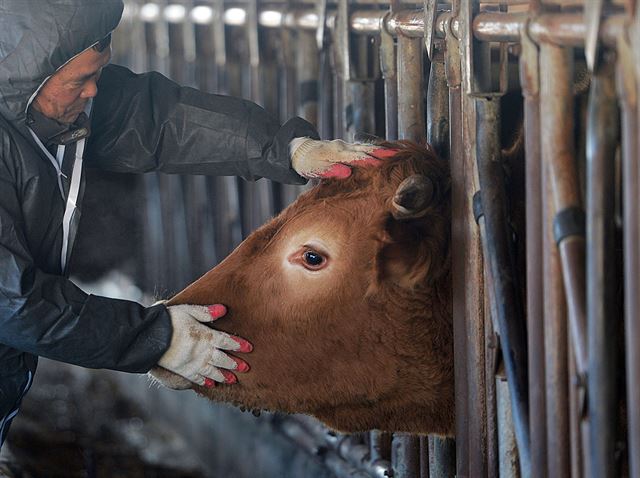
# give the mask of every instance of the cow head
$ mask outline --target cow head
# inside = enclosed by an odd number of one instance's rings
[[[254,344],[254,352],[244,357],[251,365],[251,372],[239,375],[239,383],[208,389],[197,387],[197,392],[213,400],[229,402],[251,408],[310,414],[341,431],[381,430],[448,434],[453,431],[453,359],[449,259],[449,188],[447,166],[428,149],[402,142],[386,145],[398,149],[397,155],[379,167],[356,168],[347,180],[326,180],[306,193],[274,219],[253,233],[224,261],[170,300],[169,304],[202,304],[222,303],[228,306],[229,315],[215,323],[216,328],[246,338]],[[171,382],[168,372],[159,370],[156,375],[163,381]]]

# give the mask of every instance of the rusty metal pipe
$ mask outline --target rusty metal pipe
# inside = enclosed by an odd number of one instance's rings
[[[449,109],[445,67],[443,62],[432,62],[429,77],[429,85],[427,91],[427,114],[426,139],[440,157],[444,159],[449,159]],[[455,476],[455,440],[433,436],[429,438],[429,466],[431,478],[447,478]]]
[[[449,109],[445,66],[443,62],[436,61],[431,63],[427,93],[427,122],[426,129],[427,141],[434,149],[440,157],[449,159]]]
[[[397,71],[396,48],[394,38],[384,29],[382,29],[380,43],[380,67],[382,76],[384,81],[385,111],[385,135],[387,140],[394,140],[398,139],[398,94]]]
[[[632,46],[622,37],[618,49],[620,56],[617,67],[617,83],[621,114],[622,139],[623,224],[624,274],[625,342],[627,407],[630,477],[640,477],[640,411],[637,405],[640,401],[640,350],[637,345],[640,341],[640,269],[640,208],[638,200],[640,196],[640,173],[638,165],[638,134],[639,128],[637,98],[638,84],[634,69],[638,66],[634,63]]]
[[[525,167],[526,222],[526,268],[527,286],[526,290],[528,347],[529,393],[530,421],[531,460],[531,476],[544,478],[546,471],[546,449],[545,371],[544,348],[542,268],[543,249],[542,244],[542,178],[540,148],[540,126],[538,48],[527,36],[523,36],[521,43],[523,48],[520,57],[520,79],[524,101]]]
[[[545,118],[542,133],[545,145],[550,145],[549,155],[543,153],[543,158],[548,162],[552,193],[556,215],[554,219],[554,234],[561,257],[563,277],[567,300],[570,334],[576,354],[576,366],[579,373],[584,375],[587,367],[585,275],[585,258],[584,213],[581,206],[579,186],[575,161],[573,131],[573,59],[571,50],[546,44],[541,47],[541,117]]]
[[[570,107],[567,103],[572,101],[572,78],[568,53],[556,46],[543,44],[540,48],[540,108],[541,130],[540,134],[544,190],[542,195],[543,203],[543,257],[544,336],[546,399],[547,462],[547,477],[552,478],[564,478],[570,475],[569,444],[569,423],[567,397],[568,393],[566,305],[564,296],[561,266],[558,249],[554,241],[552,224],[556,211],[552,184],[554,173],[551,158],[573,148],[563,143],[573,140],[572,114]]]
[[[468,390],[467,375],[467,343],[465,297],[465,269],[466,257],[465,244],[464,183],[464,160],[462,136],[461,84],[453,85],[449,81],[450,93],[449,109],[450,113],[450,142],[451,164],[452,200],[452,250],[460,250],[464,253],[452,256],[452,285],[453,293],[452,300],[454,339],[454,354],[456,437],[456,455],[457,459],[456,472],[458,476],[469,476],[468,458],[469,448],[468,412],[467,403]]]
[[[422,67],[422,40],[403,38],[398,39],[397,59],[398,83],[398,138],[403,139],[410,139],[416,141],[424,141],[425,137],[424,108]],[[396,433],[393,438],[392,445],[392,461],[394,473],[394,477],[405,478],[413,478],[419,476],[420,470],[420,442],[419,437],[401,433]]]
[[[539,43],[551,43],[564,46],[584,46],[587,30],[583,15],[579,13],[548,13],[539,15],[529,23],[528,33],[532,39]],[[474,34],[477,39],[482,41],[505,42],[516,42],[520,40],[521,31],[525,27],[528,16],[526,13],[481,13],[474,18]],[[622,33],[626,19],[624,15],[611,15],[603,19],[599,37],[605,46],[615,46],[616,39]]]
[[[590,468],[592,477],[611,477],[618,476],[615,457],[616,448],[618,403],[617,384],[618,325],[615,301],[616,288],[615,227],[615,158],[619,129],[615,84],[612,68],[602,67],[592,78],[589,98],[587,130],[587,275],[588,347],[589,351],[588,400],[590,428]]]
[[[525,320],[517,286],[513,251],[511,247],[507,208],[507,201],[501,160],[500,139],[500,111],[498,98],[476,98],[477,151],[476,153],[485,225],[485,236],[483,240],[489,253],[485,260],[490,268],[493,290],[491,295],[494,300],[501,346],[510,393],[511,405],[521,468],[523,476],[530,476],[530,454],[526,331]]]
[[[395,433],[392,442],[392,466],[394,478],[415,478],[419,477],[420,469],[420,441],[418,436],[404,433]]]
[[[353,11],[349,16],[349,30],[355,34],[376,35],[385,29],[394,36],[402,35],[413,38],[425,38],[424,14],[423,9],[408,9],[398,11],[385,19],[386,11],[371,9]],[[547,42],[565,46],[584,46],[587,29],[582,13],[543,13],[532,19],[529,28],[529,34],[536,42]],[[528,18],[528,13],[512,13],[482,12],[473,18],[473,32],[477,40],[489,42],[518,42]],[[259,25],[266,28],[291,28],[317,31],[320,17],[315,9],[299,8],[291,10],[277,6],[270,6],[261,10],[260,13],[269,11],[270,15],[259,15]],[[607,46],[615,48],[616,40],[625,28],[626,16],[621,14],[613,14],[603,18],[599,39]],[[241,26],[248,22],[247,18],[232,18],[226,15],[224,10],[219,10],[219,4],[215,2],[212,8],[217,10],[208,22],[220,21],[232,26]],[[447,21],[452,17],[450,12],[440,12],[430,28],[437,38],[444,38]],[[331,30],[336,29],[336,11],[326,13],[325,20],[327,28]],[[459,24],[455,18],[451,27],[455,33],[459,35]],[[145,22],[150,20],[142,18]]]
[[[423,63],[423,41],[418,39],[399,37],[398,42],[398,135],[400,139],[409,139],[415,141],[424,141],[426,133],[424,113]]]

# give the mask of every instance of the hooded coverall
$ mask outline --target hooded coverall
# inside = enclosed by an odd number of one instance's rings
[[[63,147],[49,144],[33,130],[29,106],[41,85],[62,65],[112,32],[119,22],[123,7],[122,0],[0,0],[0,446],[31,384],[39,356],[87,367],[143,373],[155,365],[168,347],[172,332],[168,312],[163,305],[146,308],[134,302],[88,295],[68,280],[66,266],[71,253],[81,209],[84,184],[82,169],[84,164],[116,172],[161,172],[219,175],[237,175],[250,180],[265,177],[281,182],[299,184],[305,181],[291,169],[288,151],[290,139],[301,136],[318,137],[314,127],[297,117],[282,126],[260,107],[246,100],[207,94],[179,86],[157,73],[137,74],[114,64],[104,68],[98,84],[98,93],[88,110],[91,132],[89,137]]]

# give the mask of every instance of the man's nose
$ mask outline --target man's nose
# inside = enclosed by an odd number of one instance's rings
[[[97,85],[95,81],[90,81],[85,84],[85,85],[81,93],[81,98],[85,99],[92,98],[96,96],[98,91]]]

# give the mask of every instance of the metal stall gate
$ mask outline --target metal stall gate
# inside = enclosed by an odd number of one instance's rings
[[[637,345],[640,340],[640,236],[637,86],[640,61],[640,18],[634,0],[466,0],[410,2],[365,0],[301,1],[218,0],[151,2],[129,0],[116,40],[115,60],[139,71],[156,69],[180,82],[206,90],[250,98],[284,120],[297,113],[317,125],[323,137],[353,140],[362,135],[430,142],[450,162],[452,182],[452,258],[456,401],[456,439],[375,432],[349,436],[337,435],[307,417],[274,417],[271,424],[318,458],[338,477],[563,477],[640,476],[640,358]],[[173,177],[158,174],[145,176],[146,204],[144,215],[148,238],[140,284],[147,290],[176,291],[226,255],[248,233],[294,199],[300,188],[273,184],[264,180],[251,184],[233,178]]]

